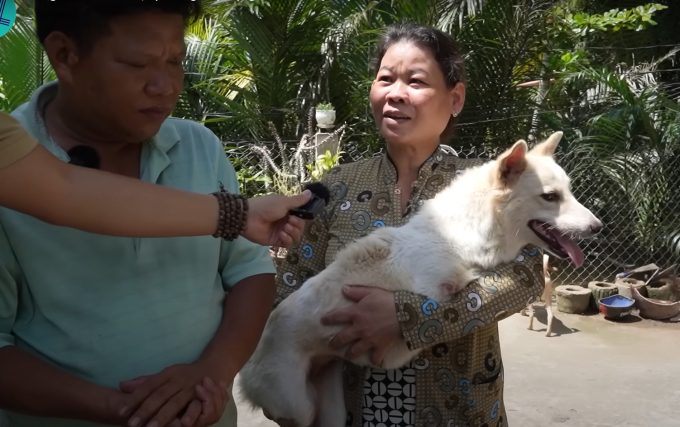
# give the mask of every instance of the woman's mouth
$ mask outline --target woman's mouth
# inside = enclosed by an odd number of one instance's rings
[[[411,119],[410,118],[410,117],[400,113],[385,113],[383,116],[385,120],[389,123],[401,124]]]

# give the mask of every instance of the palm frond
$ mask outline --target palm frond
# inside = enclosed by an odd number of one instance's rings
[[[46,82],[56,79],[54,72],[44,52],[35,35],[32,16],[27,14],[22,14],[27,12],[26,8],[20,4],[14,25],[10,31],[0,39],[0,79],[1,83],[0,110],[7,112],[13,110],[23,103],[27,102],[34,91],[40,86]]]

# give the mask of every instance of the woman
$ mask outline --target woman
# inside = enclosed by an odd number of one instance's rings
[[[38,218],[52,224],[66,226],[100,234],[135,237],[167,237],[216,235],[219,228],[220,195],[204,195],[168,188],[97,170],[70,165],[58,159],[28,135],[13,117],[0,112],[0,205]],[[237,231],[242,230],[241,235],[259,245],[288,246],[298,239],[305,221],[288,215],[289,209],[301,206],[309,200],[309,191],[299,195],[288,197],[276,195],[250,199],[246,224],[233,224]]]
[[[400,370],[363,369],[347,362],[344,384],[348,426],[507,426],[507,419],[503,402],[503,376],[497,322],[517,312],[541,293],[543,282],[541,257],[537,249],[527,248],[517,261],[497,268],[472,284],[452,302],[438,305],[419,295],[406,292],[393,293],[377,289],[346,287],[345,296],[357,302],[351,308],[330,313],[323,319],[326,324],[348,324],[330,343],[337,348],[353,343],[346,355],[351,359],[371,350],[374,363],[379,365],[386,351],[399,339],[405,339],[410,349],[423,349],[420,356]],[[333,199],[323,217],[309,224],[297,249],[290,252],[277,277],[279,301],[329,264],[344,245],[378,227],[403,225],[425,200],[431,198],[463,169],[480,164],[481,160],[465,160],[445,154],[440,148],[441,141],[449,138],[463,106],[465,95],[463,59],[453,40],[442,32],[422,25],[405,24],[389,27],[377,49],[375,67],[376,77],[370,90],[370,101],[377,126],[387,143],[387,153],[380,157],[340,166],[330,171],[324,180],[331,190]]]

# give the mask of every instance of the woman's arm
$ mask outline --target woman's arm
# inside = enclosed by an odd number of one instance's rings
[[[399,291],[395,293],[395,298],[400,328],[408,346],[412,350],[429,347],[444,342],[451,342],[471,333],[478,328],[500,321],[520,311],[542,294],[545,282],[543,272],[543,251],[534,247],[526,247],[518,260],[498,267],[471,284],[458,294],[453,301],[438,305],[432,301],[420,295]]]
[[[454,341],[482,327],[499,321],[521,310],[543,293],[544,285],[542,250],[528,246],[517,260],[500,266],[469,285],[449,302],[440,304],[421,295],[405,291],[391,292],[376,288],[352,287],[343,291],[346,297],[356,302],[353,306],[327,314],[322,320],[323,324],[332,325],[349,324],[346,328],[337,334],[329,344],[336,350],[353,343],[346,353],[346,358],[353,359],[372,349],[372,362],[379,366],[387,351],[403,337],[410,350],[432,347],[440,343]]]
[[[212,235],[217,230],[219,208],[217,199],[213,196],[183,191],[140,181],[106,172],[70,165],[58,159],[41,145],[37,145],[29,154],[0,170],[0,205],[28,214],[48,223],[75,228],[94,233],[118,236],[151,237],[170,237]],[[250,200],[247,229],[243,236],[257,243],[286,246],[297,240],[304,222],[297,217],[290,217],[285,221],[289,209],[303,205],[309,198],[308,194],[290,197],[278,196],[267,196]]]

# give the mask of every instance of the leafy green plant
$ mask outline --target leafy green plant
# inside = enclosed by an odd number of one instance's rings
[[[340,150],[337,154],[333,155],[329,149],[325,153],[318,155],[314,163],[312,164],[307,164],[305,168],[310,171],[312,180],[317,181],[321,179],[329,170],[338,165],[341,157],[344,152]]]
[[[260,143],[249,144],[249,152],[260,159],[260,168],[270,179],[270,184],[267,189],[272,192],[283,194],[298,194],[303,184],[313,179],[312,173],[316,171],[317,175],[324,172],[315,166],[310,169],[309,163],[310,154],[327,140],[337,138],[338,146],[341,144],[346,125],[341,126],[317,144],[313,130],[313,116],[310,109],[307,124],[307,130],[295,148],[287,146],[279,135],[273,123],[269,125],[270,131],[276,142],[270,148],[268,144]],[[330,160],[322,159],[319,167],[324,168],[333,161],[335,165],[339,161],[340,155],[330,156]]]
[[[584,36],[590,33],[598,31],[607,32],[607,31],[616,32],[624,29],[638,31],[644,30],[650,25],[657,25],[657,22],[653,20],[653,14],[658,11],[669,8],[661,4],[646,4],[630,9],[620,9],[616,8],[600,14],[589,14],[585,13],[569,14],[566,17],[566,21],[577,35]]]
[[[553,50],[549,55],[550,70],[555,72],[576,71],[580,68],[590,66],[595,63],[602,63],[605,58],[599,57],[600,53],[588,51],[587,47],[593,43],[609,44],[607,40],[615,33],[618,37],[625,31],[639,32],[658,24],[653,18],[656,13],[668,7],[660,4],[649,4],[629,9],[615,8],[600,14],[591,14],[583,12],[573,12],[564,4],[558,4],[554,11],[553,25],[549,27],[547,39]]]
[[[236,172],[241,194],[246,194],[250,197],[265,195],[270,193],[264,190],[272,181],[270,177],[265,174],[264,171],[256,171],[256,168],[252,166],[248,166],[238,169]]]
[[[45,83],[56,79],[56,75],[53,70],[46,55],[35,34],[31,5],[27,1],[16,2],[17,8],[17,14],[15,23],[11,30],[0,39],[0,79],[2,83],[0,90],[2,94],[0,98],[0,111],[10,112],[29,100],[32,94],[37,88]]]
[[[328,103],[321,103],[316,106],[316,110],[321,111],[335,110],[332,104]]]

